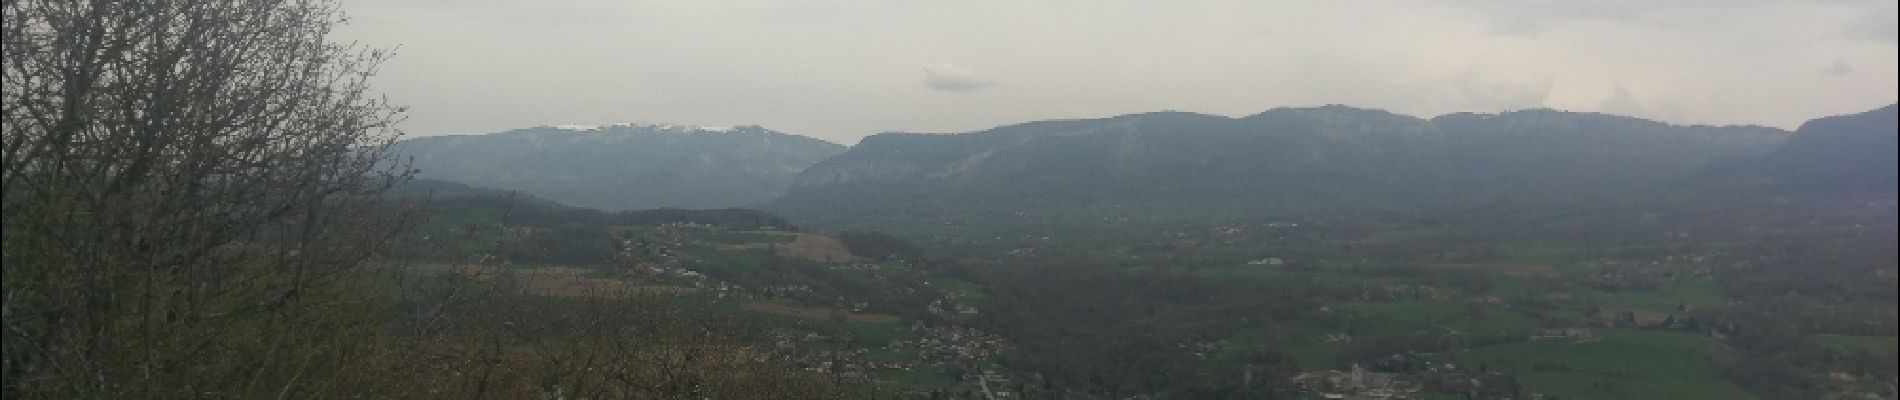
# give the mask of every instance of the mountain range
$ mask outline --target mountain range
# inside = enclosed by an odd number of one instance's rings
[[[1195,218],[1275,215],[1310,211],[1431,209],[1505,202],[1571,204],[1629,201],[1665,189],[1714,196],[1769,196],[1794,193],[1865,194],[1892,197],[1895,190],[1895,107],[1810,121],[1794,132],[1769,127],[1675,125],[1625,116],[1537,109],[1490,114],[1458,113],[1426,119],[1376,110],[1336,106],[1281,108],[1239,118],[1180,112],[1158,112],[1094,119],[1031,122],[960,134],[885,133],[871,136],[851,148],[754,126],[712,128],[675,125],[544,126],[485,135],[427,137],[398,143],[396,152],[412,159],[421,177],[522,192],[561,203],[599,209],[760,207],[822,228],[826,221],[928,215],[951,219],[970,213],[1054,212],[1083,216],[1176,214]]]
[[[844,151],[841,145],[753,126],[718,127],[654,124],[621,124],[600,126],[578,125],[543,126],[483,135],[434,136],[401,141],[391,151],[414,164],[419,177],[522,192],[570,205],[613,211],[655,208],[718,208],[759,205],[780,195],[807,166]]]
[[[1857,114],[1818,118],[1804,123],[1789,142],[1771,153],[1742,160],[1711,172],[1716,180],[1753,182],[1773,190],[1774,194],[1833,194],[1866,195],[1892,198],[1900,189],[1900,156],[1895,155],[1900,143],[1900,107],[1890,105],[1879,109]]]
[[[1326,106],[1276,109],[1241,118],[1174,112],[1139,114],[1099,119],[1035,122],[955,135],[891,133],[869,137],[848,151],[804,170],[787,194],[771,204],[771,209],[796,218],[823,220],[869,214],[930,212],[934,210],[1038,208],[1030,204],[1110,212],[1118,210],[1185,211],[1195,216],[1353,209],[1411,209],[1507,201],[1574,203],[1615,199],[1679,182],[1712,166],[1772,154],[1795,135],[1780,129],[1755,126],[1684,126],[1606,114],[1529,110],[1492,114],[1457,113],[1426,119],[1361,108]]]

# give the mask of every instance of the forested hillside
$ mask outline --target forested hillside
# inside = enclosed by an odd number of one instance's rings
[[[411,139],[397,143],[391,150],[400,159],[413,162],[419,177],[522,192],[567,204],[607,210],[621,210],[665,207],[688,208],[717,208],[756,205],[775,198],[791,185],[793,178],[807,166],[843,151],[842,146],[806,137],[782,133],[755,126],[709,128],[677,125],[622,124],[602,126],[544,126],[483,135],[439,136]]]
[[[1677,181],[1713,163],[1768,153],[1789,138],[1788,132],[1762,127],[1677,126],[1628,117],[1532,109],[1495,115],[1453,114],[1428,120],[1365,109],[1329,105],[1317,108],[1277,109],[1242,118],[1183,113],[1152,113],[1091,120],[1033,122],[966,134],[884,134],[870,137],[849,151],[805,170],[787,195],[773,202],[769,208],[819,224],[851,224],[885,216],[926,217],[964,213],[1025,212],[1037,218],[1170,216],[1182,218],[1264,216],[1298,212],[1411,209],[1469,205],[1502,200],[1571,204],[1617,199]]]

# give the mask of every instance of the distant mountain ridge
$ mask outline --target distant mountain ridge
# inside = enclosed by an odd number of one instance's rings
[[[1714,169],[1696,184],[1722,186],[1714,191],[1718,194],[1733,194],[1737,190],[1763,195],[1837,195],[1894,197],[1900,190],[1900,156],[1900,106],[1890,105],[1861,113],[1818,118],[1804,123],[1787,144],[1768,154],[1742,159]]]
[[[1188,208],[1209,200],[1227,201],[1241,208],[1404,208],[1477,203],[1502,199],[1571,202],[1619,196],[1674,182],[1718,161],[1763,155],[1774,150],[1792,136],[1785,130],[1752,126],[1682,126],[1605,114],[1531,110],[1491,114],[1452,114],[1426,119],[1343,105],[1306,108],[1281,108],[1239,118],[1176,112],[1146,113],[1098,119],[1032,122],[959,135],[892,133],[870,136],[847,152],[811,166],[771,208],[791,217],[823,218],[861,212],[903,213],[908,209],[1008,208],[1028,200],[1056,204],[1179,204]]]
[[[1584,203],[1624,199],[1662,187],[1696,188],[1699,181],[1755,187],[1769,181],[1786,190],[1894,193],[1894,106],[1861,114],[1815,119],[1796,132],[1756,126],[1684,126],[1622,116],[1537,109],[1488,114],[1456,113],[1425,119],[1378,110],[1338,106],[1279,108],[1239,118],[1181,112],[1156,112],[1095,119],[1038,121],[961,134],[884,133],[868,137],[852,148],[754,126],[713,127],[661,124],[553,125],[483,135],[428,137],[399,142],[396,152],[413,158],[423,177],[526,193],[566,204],[607,210],[760,206],[798,220],[929,214],[952,218],[961,210],[981,209],[1004,214],[1026,210],[1075,207],[1087,214],[1125,214],[1175,210],[1223,215],[1286,211],[1432,208],[1509,201]]]
[[[554,125],[512,130],[493,134],[424,137],[397,142],[392,151],[413,162],[421,177],[505,190],[516,190],[574,206],[611,210],[662,208],[726,208],[760,204],[779,196],[805,167],[845,150],[841,145],[755,126],[703,127],[687,125],[630,123],[607,125]]]

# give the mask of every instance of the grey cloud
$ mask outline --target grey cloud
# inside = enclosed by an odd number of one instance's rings
[[[1459,79],[1455,79],[1448,85],[1453,97],[1463,101],[1456,108],[1463,109],[1492,107],[1506,109],[1543,108],[1553,85],[1553,80],[1547,78],[1539,82],[1528,82],[1512,81],[1490,77],[1482,77],[1475,75],[1468,75]]]
[[[1489,23],[1491,33],[1506,36],[1537,36],[1554,23],[1566,20],[1605,20],[1629,22],[1639,20],[1644,12],[1641,8],[1615,4],[1609,1],[1525,1],[1497,2],[1481,1],[1477,2],[1453,1],[1452,3],[1467,7],[1469,11],[1478,14]]]
[[[1643,16],[1663,2],[1639,1],[1594,1],[1528,0],[1503,2],[1476,0],[1443,0],[1443,4],[1484,21],[1488,26],[1490,33],[1503,36],[1535,37],[1554,24],[1572,20],[1605,20],[1629,23],[1640,21]]]
[[[924,86],[932,90],[961,93],[966,92],[971,92],[989,88],[995,86],[994,82],[978,78],[971,72],[954,64],[946,63],[925,66]]]
[[[394,102],[414,107],[402,128],[419,135],[490,132],[544,124],[589,121],[625,121],[720,125],[751,123],[847,143],[869,133],[888,131],[960,132],[1031,120],[1100,116],[1168,109],[1241,116],[1272,107],[1340,103],[1424,116],[1461,111],[1489,112],[1535,107],[1632,113],[1679,123],[1764,124],[1791,128],[1814,116],[1855,112],[1896,101],[1894,3],[1890,0],[1600,0],[1431,0],[1416,2],[1313,2],[1104,0],[1039,2],[1003,0],[862,2],[849,0],[730,0],[691,2],[655,0],[345,0],[354,22],[338,30],[339,38],[379,47],[402,47],[373,83]],[[1829,73],[1837,60],[1852,70],[1843,76]],[[962,102],[946,113],[945,100],[983,99]]]
[[[1891,42],[1900,41],[1900,6],[1893,3],[1887,3],[1881,7],[1872,7],[1864,12],[1861,19],[1847,28],[1847,34],[1851,37]]]
[[[1583,1],[1561,0],[1520,0],[1504,2],[1480,0],[1439,0],[1438,3],[1466,15],[1476,17],[1488,25],[1490,33],[1503,36],[1535,37],[1555,25],[1581,21],[1604,21],[1627,25],[1674,29],[1690,29],[1707,21],[1682,21],[1680,16],[1696,16],[1709,19],[1724,14],[1775,13],[1777,7],[1801,4],[1814,6],[1858,9],[1864,14],[1864,19],[1847,28],[1851,36],[1892,41],[1896,36],[1894,2],[1882,0],[1811,0],[1795,2],[1780,0],[1686,0],[1664,1],[1640,0],[1603,0]]]
[[[1828,74],[1831,76],[1845,76],[1851,74],[1854,70],[1852,66],[1842,61],[1836,60],[1828,70]]]

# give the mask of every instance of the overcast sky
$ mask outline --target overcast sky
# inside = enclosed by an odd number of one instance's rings
[[[1632,115],[1677,123],[1766,125],[1792,129],[1808,118],[1864,111],[1897,101],[1896,5],[1894,1],[1560,0],[1311,1],[951,1],[752,0],[748,1],[516,0],[342,0],[352,22],[337,33],[342,39],[400,49],[374,82],[394,102],[412,107],[404,129],[412,135],[484,133],[545,124],[635,122],[710,125],[751,124],[848,144],[880,131],[962,132],[1033,120],[1098,117],[1166,109],[1242,117],[1275,107],[1345,104],[1425,117],[1459,111],[1493,112],[1538,107]]]

